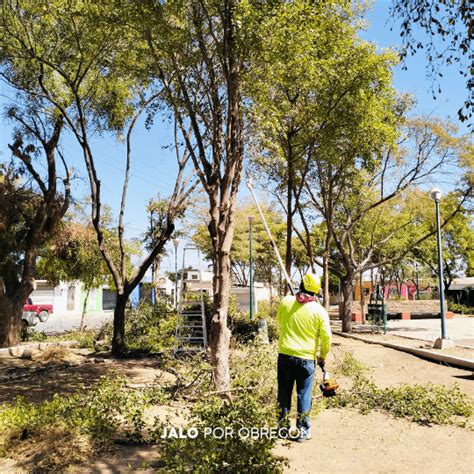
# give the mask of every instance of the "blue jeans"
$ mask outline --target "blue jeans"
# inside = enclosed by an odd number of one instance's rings
[[[280,421],[286,420],[291,408],[291,398],[295,381],[297,392],[297,411],[298,415],[296,425],[298,429],[310,430],[309,414],[312,404],[312,388],[315,371],[315,361],[287,355],[278,354],[278,402],[280,409]]]

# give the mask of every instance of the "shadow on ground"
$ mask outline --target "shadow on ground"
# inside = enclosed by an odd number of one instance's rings
[[[160,358],[115,359],[108,357],[96,357],[92,354],[84,358],[83,363],[66,367],[62,366],[57,367],[53,366],[44,367],[38,372],[41,365],[17,359],[10,359],[10,363],[3,361],[0,373],[12,376],[13,380],[2,380],[0,387],[0,403],[13,401],[15,397],[22,396],[27,400],[37,403],[50,398],[56,393],[66,394],[72,394],[80,390],[88,388],[97,383],[101,376],[114,375],[126,376],[133,383],[152,383],[161,365]]]

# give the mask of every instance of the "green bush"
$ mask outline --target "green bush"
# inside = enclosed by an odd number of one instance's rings
[[[266,345],[254,344],[250,345],[246,344],[239,344],[231,354],[230,362],[231,370],[231,386],[237,390],[252,390],[258,397],[261,403],[270,406],[274,405],[276,401],[277,350],[274,344]]]
[[[86,392],[79,392],[71,396],[54,395],[52,399],[38,404],[25,401],[22,397],[17,397],[14,403],[0,405],[0,435],[9,430],[25,430],[31,435],[39,428],[50,426],[60,423],[65,424],[69,429],[93,436],[97,440],[102,441],[108,439],[117,433],[119,428],[129,434],[135,436],[137,428],[133,421],[136,416],[136,411],[144,407],[139,394],[127,389],[124,379],[103,377],[96,386]]]
[[[258,309],[256,317],[258,319],[276,319],[277,311],[280,302],[280,298],[274,298],[272,304],[268,301],[258,301]]]
[[[231,316],[229,316],[228,325],[231,331],[233,336],[237,342],[242,343],[248,343],[254,341],[258,333],[258,322],[256,319],[250,320],[248,314],[242,314]]]
[[[279,333],[278,325],[277,320],[277,312],[280,301],[279,299],[274,299],[272,305],[266,301],[262,301],[258,303],[258,311],[256,316],[256,320],[265,319],[267,323],[269,340],[272,342],[278,339]]]
[[[161,472],[204,472],[215,473],[238,472],[258,472],[267,473],[280,472],[284,460],[273,457],[272,450],[275,443],[275,437],[265,436],[250,438],[246,436],[246,430],[252,428],[276,427],[276,394],[275,377],[268,377],[269,372],[276,374],[276,351],[274,346],[240,344],[231,353],[231,390],[228,400],[224,400],[217,396],[211,380],[211,367],[200,355],[180,360],[173,359],[165,362],[163,368],[169,363],[177,377],[175,384],[166,388],[158,382],[155,388],[150,390],[151,396],[160,401],[183,396],[188,403],[191,397],[198,401],[190,406],[190,414],[183,429],[196,429],[199,436],[195,439],[160,438],[165,429],[169,430],[175,425],[166,425],[162,422],[156,420],[151,437],[159,446],[161,458],[164,464]],[[218,438],[210,433],[204,437],[205,429],[216,430],[215,434],[220,436],[219,428],[226,428],[232,431],[233,436]]]
[[[250,429],[257,427],[274,426],[274,412],[260,401],[255,393],[244,391],[230,401],[222,399],[215,395],[209,396],[203,401],[192,405],[187,428],[196,430],[197,436],[184,439],[168,438],[160,439],[161,459],[165,464],[160,472],[173,473],[191,472],[200,473],[224,473],[247,472],[272,473],[281,472],[284,459],[276,457],[271,453],[276,439],[270,436],[250,436]],[[157,422],[154,429],[156,438],[160,437],[165,427],[161,422]]]
[[[271,342],[278,339],[278,327],[276,317],[272,317],[268,312],[270,306],[265,307],[259,309],[254,319],[250,321],[249,312],[245,313],[241,311],[235,311],[229,312],[229,327],[231,330],[233,336],[238,343],[244,343],[253,342],[258,335],[258,328],[259,320],[266,319],[269,341]]]
[[[24,341],[38,342],[42,342],[48,339],[48,336],[43,332],[41,332],[37,330],[33,327],[24,327],[22,331],[21,338]]]
[[[140,304],[137,308],[133,309],[127,310],[125,318],[125,343],[127,350],[134,352],[145,353],[150,353],[159,352],[165,349],[173,347],[176,327],[176,311],[168,306],[166,301],[159,300],[154,304],[147,302]],[[113,322],[109,322],[102,327],[95,338],[99,345],[107,347],[111,345],[113,333]]]
[[[472,307],[457,303],[451,300],[448,300],[448,310],[458,314],[469,315],[474,315],[474,307]]]

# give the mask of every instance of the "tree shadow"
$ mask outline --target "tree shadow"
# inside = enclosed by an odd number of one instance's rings
[[[12,380],[3,379],[0,385],[0,403],[14,401],[15,397],[22,396],[28,401],[38,403],[51,398],[56,394],[69,395],[81,390],[85,390],[96,384],[101,377],[119,375],[127,378],[133,383],[141,384],[152,383],[163,363],[159,357],[116,359],[106,355],[98,356],[94,354],[89,354],[80,365],[48,365],[32,364],[30,360],[22,364],[17,360],[12,361],[12,367],[3,367],[2,374],[12,376]]]

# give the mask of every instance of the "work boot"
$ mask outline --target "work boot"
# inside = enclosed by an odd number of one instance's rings
[[[306,441],[311,439],[310,429],[300,428],[299,429],[299,434],[295,441],[299,443],[302,443]]]

